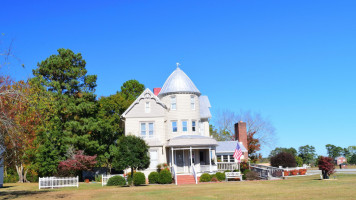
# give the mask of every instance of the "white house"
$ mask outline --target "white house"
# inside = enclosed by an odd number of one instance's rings
[[[218,142],[210,136],[209,129],[209,120],[211,117],[210,109],[211,105],[207,96],[203,96],[188,76],[178,67],[168,78],[161,89],[155,87],[154,92],[147,88],[132,104],[122,115],[125,122],[125,135],[135,135],[144,139],[149,146],[151,163],[149,169],[143,171],[147,176],[151,171],[155,171],[157,164],[167,163],[176,174],[187,174],[209,172],[217,171],[219,167],[216,159]],[[233,160],[229,159],[230,164],[234,164]],[[236,145],[236,141],[234,147],[231,151],[234,151]],[[226,152],[229,156],[232,152]],[[242,150],[246,150],[243,146]]]

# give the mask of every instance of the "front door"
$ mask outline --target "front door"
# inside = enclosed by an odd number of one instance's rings
[[[176,150],[175,153],[175,161],[177,168],[177,173],[183,173],[184,171],[184,154],[183,150]]]

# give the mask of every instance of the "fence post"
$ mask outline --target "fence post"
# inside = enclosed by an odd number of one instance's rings
[[[50,177],[51,183],[51,187],[53,190],[53,177]]]
[[[77,189],[79,186],[79,176],[77,176]]]
[[[41,177],[39,177],[39,190],[42,188],[40,187],[41,185]]]
[[[103,173],[102,175],[102,180],[101,178],[102,186],[103,188]]]

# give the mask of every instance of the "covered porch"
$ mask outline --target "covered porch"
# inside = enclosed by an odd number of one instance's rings
[[[181,136],[171,139],[168,143],[166,151],[167,153],[167,159],[170,165],[174,169],[177,174],[195,174],[215,172],[217,171],[216,158],[215,154],[217,145],[216,140],[209,137],[194,135],[190,136],[186,135],[185,136]]]

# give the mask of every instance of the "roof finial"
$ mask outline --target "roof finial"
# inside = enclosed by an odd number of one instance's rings
[[[178,69],[180,64],[181,65],[179,62],[178,62],[176,63],[177,67]]]

